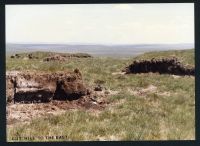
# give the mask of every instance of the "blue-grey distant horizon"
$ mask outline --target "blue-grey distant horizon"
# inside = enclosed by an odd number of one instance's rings
[[[115,45],[95,44],[6,44],[6,54],[9,55],[16,53],[32,52],[39,51],[51,52],[70,53],[87,53],[93,56],[104,57],[132,57],[146,52],[155,51],[179,50],[188,49],[192,49],[194,48],[194,44],[137,44],[127,45],[123,44],[119,45]]]

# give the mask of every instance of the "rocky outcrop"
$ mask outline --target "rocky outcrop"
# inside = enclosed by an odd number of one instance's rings
[[[58,72],[54,73],[34,72],[18,72],[14,71],[8,72],[6,74],[6,90],[7,102],[13,102],[11,101],[18,102],[48,102],[55,99],[60,100],[70,100],[77,99],[87,94],[87,89],[82,80],[82,76],[78,69],[77,69],[73,72]]]
[[[138,60],[135,61],[130,65],[123,70],[126,74],[135,73],[144,73],[153,72],[153,73],[157,72],[161,74],[166,74],[183,75],[195,75],[195,70],[192,66],[192,68],[189,68],[180,63],[177,59],[178,58],[172,58],[154,59],[154,58],[150,60],[142,60],[138,61]]]

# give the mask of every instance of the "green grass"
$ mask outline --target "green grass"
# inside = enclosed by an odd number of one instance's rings
[[[145,53],[144,55],[136,57],[135,59],[147,59],[156,58],[171,57],[175,57],[183,63],[186,64],[193,66],[194,64],[194,49],[190,49],[188,50],[182,50],[170,51],[154,52]]]
[[[75,58],[61,63],[59,62],[51,62],[45,63],[40,60],[29,60],[13,59],[7,58],[6,67],[7,70],[37,70],[53,72],[60,70],[72,70],[79,67],[85,82],[88,86],[95,86],[96,83],[100,83],[107,88],[113,90],[118,90],[119,94],[106,97],[112,102],[106,108],[95,115],[94,112],[79,110],[70,110],[59,116],[51,116],[44,118],[33,119],[30,124],[26,124],[20,123],[7,128],[8,141],[12,141],[11,138],[17,136],[49,136],[62,135],[66,137],[65,140],[160,140],[164,139],[171,140],[195,139],[195,98],[194,94],[195,86],[195,79],[187,76],[178,78],[174,78],[170,75],[148,74],[112,75],[113,72],[119,72],[128,65],[135,59],[146,59],[176,56],[185,64],[192,66],[194,66],[194,49],[190,50],[176,51],[154,52],[146,53],[135,58],[123,58],[119,59],[109,58]],[[134,90],[148,87],[150,84],[157,87],[157,93],[146,93],[146,96],[130,95],[129,88]],[[158,94],[158,93],[169,92],[170,96]],[[51,140],[43,139],[43,141],[49,141]],[[37,138],[33,141],[40,141]],[[40,54],[41,56],[46,54]],[[58,141],[54,139],[53,141]]]

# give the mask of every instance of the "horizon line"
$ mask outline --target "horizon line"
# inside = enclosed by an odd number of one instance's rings
[[[33,42],[7,42],[4,44],[8,45],[6,44],[25,44],[23,45],[28,44],[33,44],[48,45],[165,45],[180,44],[190,44],[194,45],[196,43],[122,43],[118,44],[116,43],[117,44],[111,43],[88,43],[76,42],[60,43],[56,43],[40,42],[35,43]]]

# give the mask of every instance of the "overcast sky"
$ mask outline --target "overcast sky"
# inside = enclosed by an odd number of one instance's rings
[[[61,5],[6,5],[6,42],[13,43],[86,43],[109,44],[141,44],[148,43],[194,43],[194,4],[171,4],[95,4]]]

